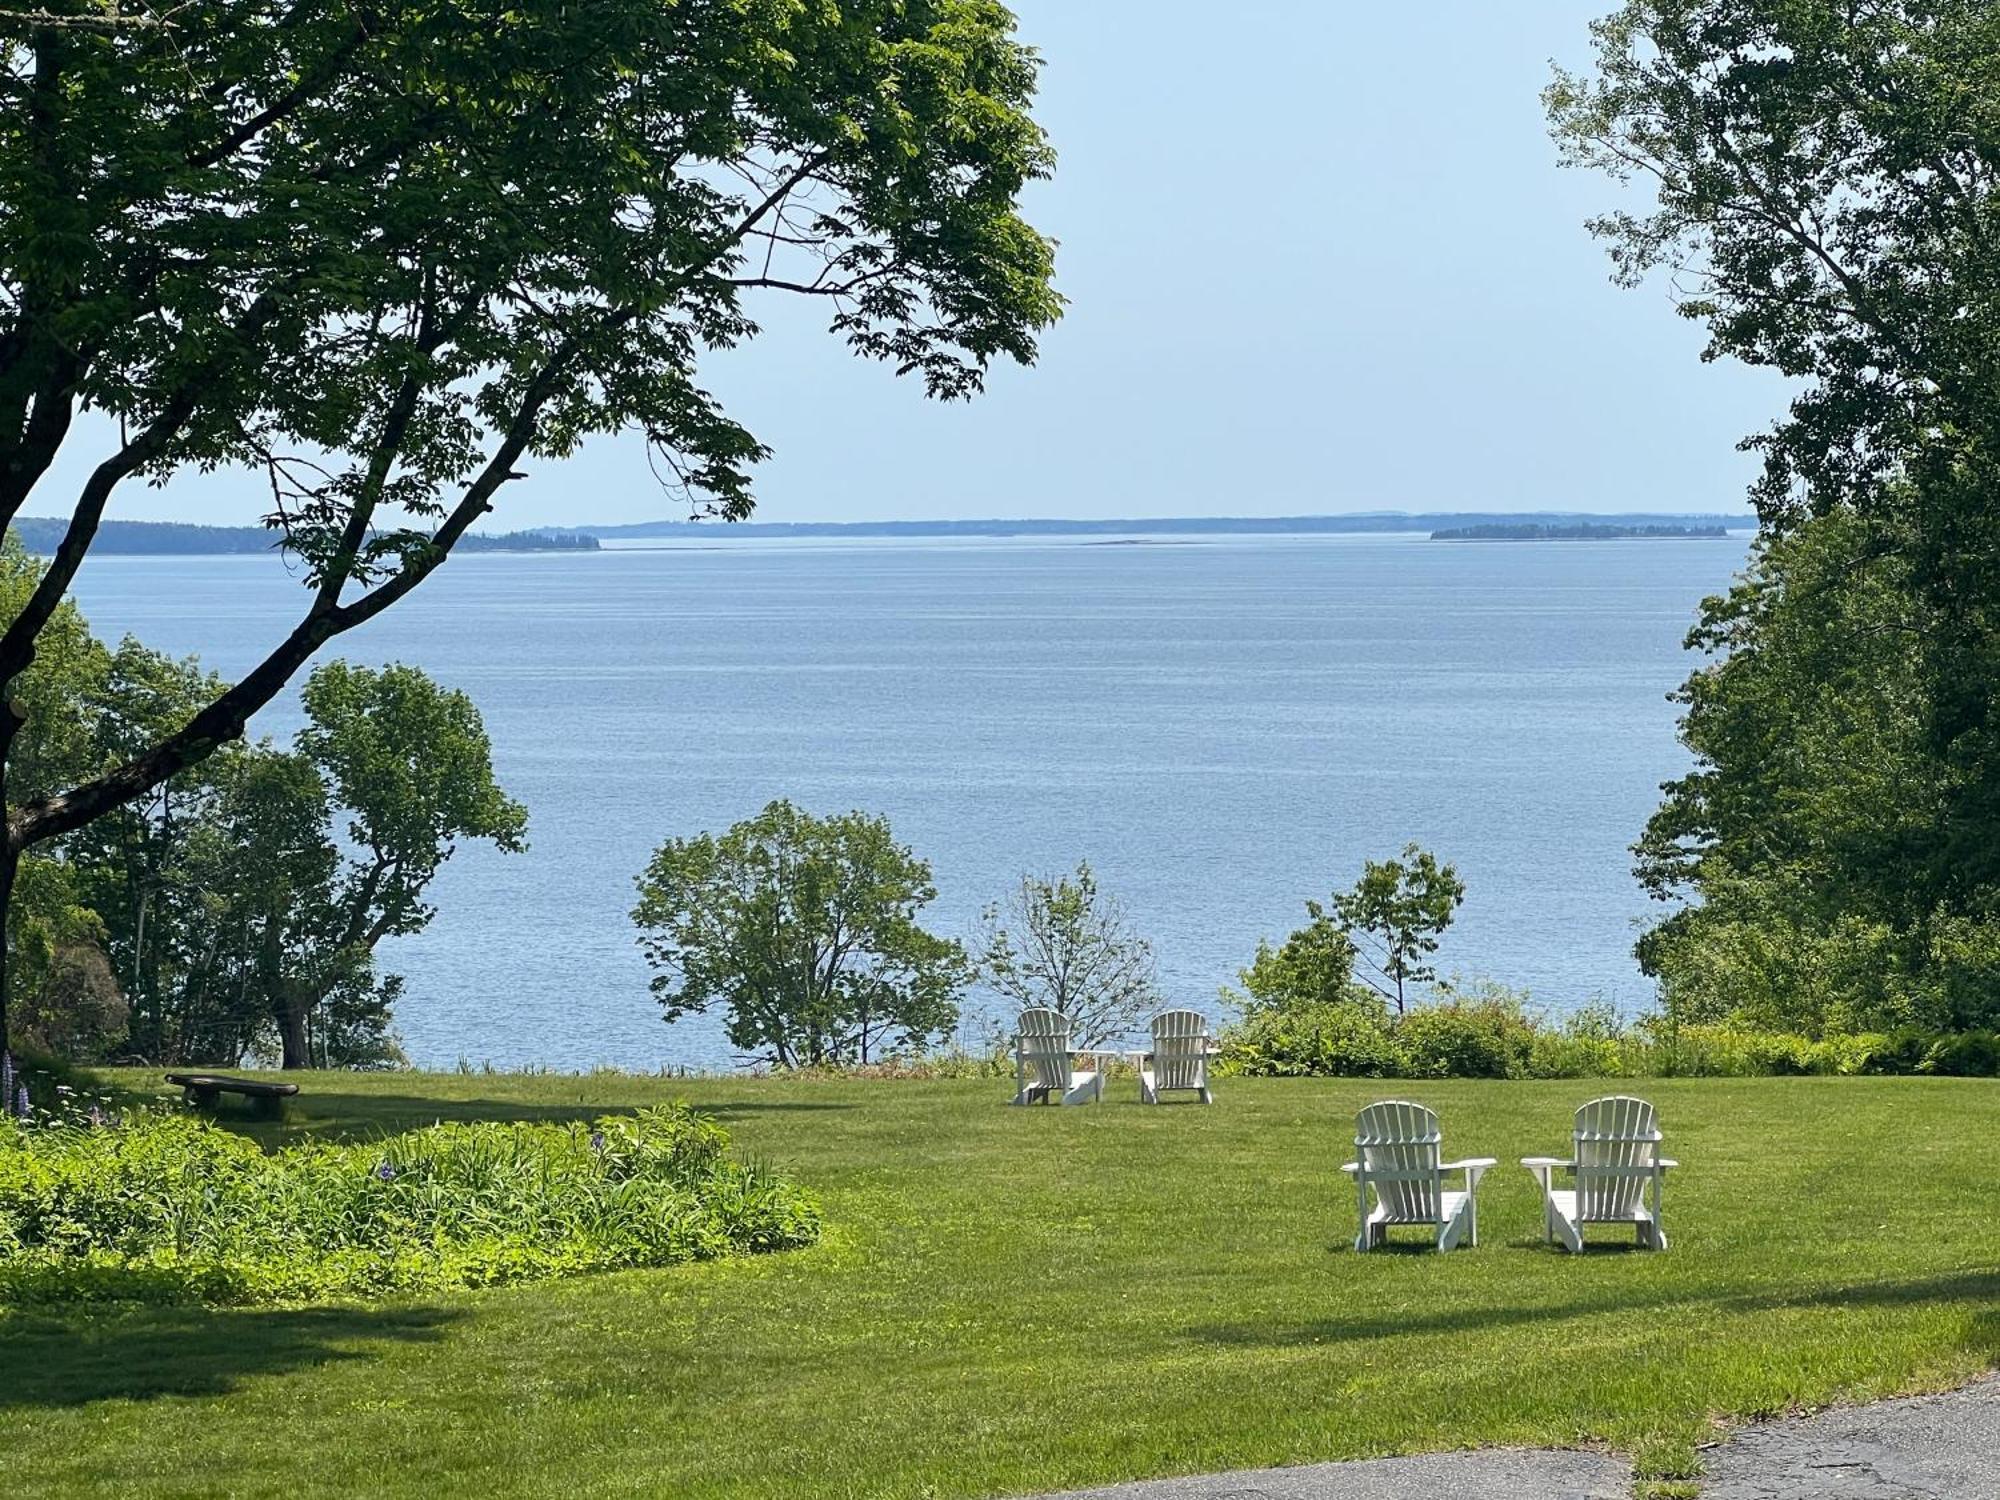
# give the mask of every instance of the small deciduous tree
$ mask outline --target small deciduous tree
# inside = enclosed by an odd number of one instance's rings
[[[887,820],[857,812],[820,818],[779,800],[720,835],[667,840],[638,877],[640,899],[633,912],[647,959],[658,971],[651,985],[670,1023],[721,1002],[728,1006],[727,1036],[739,1051],[783,1066],[864,1064],[888,1049],[926,1046],[952,1029],[969,970],[961,945],[921,928],[917,915],[935,896],[929,864],[895,841]]]
[[[1070,1022],[1072,1039],[1080,1045],[1097,1045],[1127,1030],[1161,1003],[1152,947],[1131,923],[1120,901],[1100,890],[1091,867],[1084,861],[1071,878],[1024,875],[1009,896],[985,910],[981,968],[989,985],[1022,1007],[1046,1007],[1061,1012]]]
[[[1386,998],[1393,1000],[1399,1016],[1406,1010],[1406,985],[1436,978],[1427,961],[1464,898],[1464,885],[1451,864],[1440,865],[1433,855],[1412,842],[1398,860],[1365,862],[1362,876],[1350,891],[1333,896],[1333,905],[1341,923],[1378,977],[1368,980]]]
[[[77,867],[84,892],[109,925],[112,951],[134,1005],[134,1048],[169,1060],[229,1062],[275,1030],[284,1067],[365,1062],[382,1054],[389,1007],[401,982],[375,971],[374,952],[384,938],[421,931],[435,914],[422,894],[461,841],[477,838],[509,851],[522,848],[526,813],[497,785],[483,722],[471,700],[404,664],[373,670],[336,662],[315,670],[304,687],[307,722],[288,752],[267,745],[232,746],[61,845]],[[192,662],[174,662],[127,640],[117,652],[97,703],[106,756],[116,757],[118,740],[189,709],[210,683]]]

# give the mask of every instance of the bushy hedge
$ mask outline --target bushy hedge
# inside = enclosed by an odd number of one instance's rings
[[[2000,1035],[1986,1031],[1940,1035],[1910,1031],[1831,1036],[1822,1039],[1724,1026],[1665,1026],[1655,1019],[1627,1025],[1599,1007],[1558,1022],[1537,1019],[1515,999],[1488,995],[1417,1008],[1396,1020],[1344,1003],[1253,1010],[1223,1033],[1219,1070],[1246,1076],[1323,1076],[1427,1079],[1450,1078],[1545,1079],[1607,1077],[1923,1074],[1984,1077],[2000,1075]]]
[[[369,1144],[304,1143],[268,1155],[251,1140],[181,1114],[143,1112],[115,1124],[0,1124],[0,1302],[143,1299],[158,1302],[260,1303],[426,1291],[629,1267],[654,1266],[802,1246],[818,1238],[816,1201],[780,1176],[730,1158],[722,1128],[682,1105],[575,1126],[489,1123],[441,1125]]]

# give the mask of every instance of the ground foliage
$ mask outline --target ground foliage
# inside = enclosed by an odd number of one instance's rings
[[[781,1176],[730,1158],[726,1134],[715,1122],[679,1105],[662,1105],[589,1123],[442,1123],[369,1142],[301,1141],[268,1155],[253,1139],[164,1108],[96,1120],[76,1113],[0,1125],[0,1302],[124,1301],[247,1304],[383,1296],[713,1258],[809,1245],[820,1232],[815,1201]]]

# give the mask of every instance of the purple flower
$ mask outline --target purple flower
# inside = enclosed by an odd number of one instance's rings
[[[595,1131],[589,1138],[592,1149],[600,1153],[605,1149],[605,1137],[602,1131]]]
[[[17,1085],[15,1100],[15,1112],[22,1121],[29,1121],[32,1117],[32,1105],[26,1084],[24,1082]]]
[[[88,1116],[90,1124],[94,1127],[103,1127],[106,1123],[106,1117],[99,1105],[93,1104],[90,1109]]]
[[[396,1169],[389,1163],[385,1161],[376,1167],[375,1175],[379,1180],[386,1183],[394,1180],[397,1175]]]

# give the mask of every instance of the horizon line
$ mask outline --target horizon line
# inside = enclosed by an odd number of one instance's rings
[[[864,517],[840,519],[775,519],[753,515],[736,521],[712,516],[663,516],[624,522],[550,522],[509,528],[518,530],[595,532],[657,526],[739,529],[757,527],[1006,526],[1129,526],[1209,524],[1259,524],[1395,519],[1424,520],[1442,517],[1556,517],[1614,521],[1648,517],[1695,518],[1758,524],[1754,510],[1665,510],[1597,511],[1570,509],[1469,510],[1465,509],[1377,509],[1357,511],[1303,511],[1249,514],[1213,514],[1076,516],[1040,515],[949,517]]]

